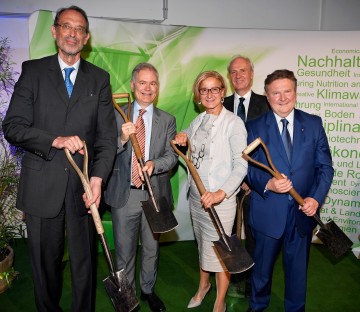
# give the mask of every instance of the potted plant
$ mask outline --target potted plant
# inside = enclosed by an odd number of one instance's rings
[[[4,134],[2,130],[2,123],[8,102],[7,100],[11,95],[15,82],[14,76],[18,73],[13,70],[13,63],[10,59],[10,51],[9,40],[6,38],[0,38],[0,293],[4,292],[11,284],[12,280],[19,274],[13,269],[13,262],[14,252],[11,245],[16,237],[24,237],[25,227],[22,218],[22,213],[16,209],[16,197],[19,178],[21,151],[10,145],[4,138]]]

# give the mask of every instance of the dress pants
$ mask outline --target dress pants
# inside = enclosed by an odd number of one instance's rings
[[[114,208],[113,206],[111,211],[112,215],[116,260],[117,270],[124,269],[128,279],[135,291],[136,288],[135,277],[136,257],[139,235],[141,244],[140,249],[141,256],[140,261],[140,287],[143,293],[148,294],[153,292],[157,276],[157,272],[159,248],[158,240],[154,237],[143,210],[141,201],[147,201],[149,197],[148,191],[134,189],[130,189],[130,195],[128,201],[124,207],[120,208]]]
[[[64,253],[64,248],[65,230],[68,243],[69,260],[72,279],[72,302],[71,311],[77,312],[90,311],[94,311],[95,305],[96,268],[97,240],[96,232],[92,218],[88,215],[79,216],[76,212],[73,203],[73,195],[68,186],[64,203],[60,213],[54,218],[42,218],[28,214],[26,214],[26,220],[28,240],[35,292],[35,298],[37,310],[41,312],[51,312],[62,311],[59,305],[62,291],[62,261]]]
[[[305,311],[306,292],[307,280],[307,272],[312,232],[305,236],[300,236],[295,223],[295,212],[294,201],[290,199],[288,207],[288,212],[285,230],[281,238],[277,239],[273,238],[253,229],[253,233],[256,241],[254,256],[254,260],[255,264],[253,268],[252,279],[252,292],[249,303],[251,308],[256,312],[264,310],[269,305],[270,299],[273,269],[277,256],[283,246],[283,260],[285,276],[285,298],[284,303],[286,312],[301,312]]]

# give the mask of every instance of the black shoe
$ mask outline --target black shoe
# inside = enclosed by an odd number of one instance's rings
[[[141,292],[141,298],[143,301],[147,301],[150,308],[152,312],[161,312],[166,311],[165,305],[164,304],[160,298],[153,292],[149,294],[144,294],[146,293]]]

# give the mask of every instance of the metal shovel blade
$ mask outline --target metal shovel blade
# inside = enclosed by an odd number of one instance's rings
[[[235,234],[230,237],[230,238],[226,235],[218,240],[213,242],[216,250],[224,264],[229,273],[234,274],[243,272],[247,270],[252,267],[254,263],[252,259],[241,242]],[[228,247],[224,240],[226,239],[231,250],[230,251]]]
[[[163,197],[159,200],[158,211],[155,207],[150,197],[147,201],[142,201],[142,205],[145,215],[153,233],[163,233],[168,232],[174,229],[178,224],[178,223],[165,198]]]
[[[315,234],[323,243],[334,256],[335,258],[339,258],[349,251],[353,243],[348,237],[336,224],[333,220],[329,219],[328,222],[323,224]]]
[[[122,270],[115,272],[115,276],[109,276],[103,280],[104,285],[107,292],[111,300],[113,305],[116,312],[129,312],[134,310],[138,305],[138,301],[135,294],[134,289],[130,285],[125,274],[123,268]]]

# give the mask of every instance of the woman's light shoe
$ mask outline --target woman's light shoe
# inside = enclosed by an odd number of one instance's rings
[[[198,300],[195,299],[195,297],[192,297],[187,307],[188,308],[194,308],[200,306],[202,302],[205,297],[210,291],[212,287],[212,284],[210,283],[208,288],[205,292],[203,296]]]

